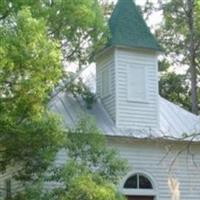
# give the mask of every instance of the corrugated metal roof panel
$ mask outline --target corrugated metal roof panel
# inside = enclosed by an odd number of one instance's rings
[[[200,120],[199,116],[197,116],[172,103],[161,97],[160,98],[160,123],[161,131],[163,131],[165,135],[177,138],[179,138],[183,137],[184,134],[192,134],[200,132]]]
[[[103,133],[110,136],[125,136],[139,138],[163,138],[180,139],[184,137],[184,134],[192,134],[200,132],[200,118],[197,116],[164,99],[160,96],[160,130],[152,132],[152,131],[125,130],[117,129],[109,116],[99,101],[96,102],[91,110],[86,109],[82,100],[78,98],[74,98],[71,94],[61,93],[52,99],[49,105],[51,110],[61,115],[62,118],[65,125],[70,127],[74,127],[79,120],[87,114],[92,116],[96,119],[97,127],[102,130]]]

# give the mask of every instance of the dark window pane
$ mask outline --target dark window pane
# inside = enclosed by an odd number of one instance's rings
[[[156,199],[152,196],[127,196],[127,200],[153,200]]]
[[[151,182],[145,177],[141,175],[139,177],[139,188],[142,189],[153,189]]]
[[[137,189],[137,175],[135,175],[127,179],[127,181],[125,183],[124,188],[133,189]]]

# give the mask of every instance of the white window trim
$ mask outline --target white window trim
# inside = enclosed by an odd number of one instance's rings
[[[127,63],[126,66],[127,82],[127,101],[132,102],[145,103],[149,103],[148,98],[148,85],[147,87],[148,83],[147,85],[148,78],[147,71],[147,65],[138,63]],[[144,70],[145,76],[144,74],[145,82],[145,87],[144,85],[145,91],[144,91],[145,93],[145,97],[144,99],[140,98],[130,98],[128,94],[129,86],[128,79],[129,81],[129,69],[130,65],[137,66],[141,66],[139,67],[144,68]]]
[[[111,95],[111,79],[110,75],[111,71],[110,73],[110,68],[108,67],[104,67],[106,68],[102,69],[101,74],[101,94],[102,98],[106,98]],[[103,92],[103,73],[106,72],[108,73],[108,78],[107,76],[108,80],[108,91],[105,95]]]
[[[155,181],[155,180],[150,173],[139,170],[135,170],[130,172],[124,177],[119,186],[119,189],[122,194],[126,196],[154,196],[154,200],[159,200],[158,190],[157,189],[157,185]],[[125,182],[126,184],[127,179],[131,177],[132,176],[137,175],[135,174],[140,174],[145,176],[146,177],[151,181],[153,189],[125,189],[124,187]]]
[[[156,198],[156,194],[157,194],[155,190],[153,189],[122,189],[122,193],[123,195],[132,196],[155,196]]]

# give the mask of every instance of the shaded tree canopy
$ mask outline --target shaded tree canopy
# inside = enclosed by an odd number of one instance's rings
[[[116,186],[128,168],[126,160],[120,158],[117,152],[109,146],[103,134],[97,127],[93,119],[86,116],[84,119],[80,120],[75,128],[69,128],[66,134],[68,135],[68,139],[64,145],[68,155],[67,162],[63,165],[54,165],[50,168],[48,173],[38,181],[28,186],[24,192],[18,194],[14,199],[17,200],[61,200],[59,199],[68,200],[95,200],[99,199],[112,200],[124,200],[123,196],[118,193]],[[46,181],[53,181],[53,183],[57,182],[57,187],[51,190],[46,190],[45,185]]]
[[[92,55],[99,47],[105,28],[104,20],[102,14],[101,8],[97,1],[91,0],[83,0],[77,1],[67,0],[54,0],[50,1],[46,0],[35,0],[11,1],[0,0],[0,40],[1,42],[0,51],[0,130],[1,170],[5,170],[8,165],[20,165],[20,177],[24,179],[29,179],[37,172],[38,175],[45,170],[57,151],[62,145],[66,137],[63,133],[63,128],[58,117],[51,113],[48,108],[49,96],[53,89],[63,77],[63,60],[70,61],[78,60],[82,63],[90,62]],[[83,45],[86,41],[87,46]]]
[[[170,1],[164,0],[158,1],[158,4],[156,5],[152,3],[148,0],[146,6],[145,13],[150,14],[156,11],[162,12],[163,16],[163,20],[156,29],[156,34],[160,42],[163,46],[165,50],[165,55],[162,63],[160,64],[166,66],[166,62],[170,66],[175,66],[176,68],[180,68],[184,66],[188,66],[189,68],[184,75],[185,79],[180,80],[180,76],[175,74],[173,74],[173,79],[177,79],[176,82],[180,84],[175,87],[181,87],[175,91],[181,94],[178,96],[185,96],[184,98],[186,102],[184,107],[197,115],[199,107],[199,102],[198,98],[199,94],[198,82],[199,78],[199,68],[200,70],[199,62],[200,30],[199,23],[198,23],[200,16],[198,0],[185,0],[181,1],[177,0]],[[163,81],[161,81],[160,86],[162,91],[166,85],[162,85]],[[177,103],[179,99],[170,98],[168,99],[174,101]],[[181,90],[189,83],[189,87],[185,90]],[[164,74],[164,78],[166,82],[167,73]],[[172,90],[168,90],[168,92],[175,92]],[[190,98],[186,98],[189,94]],[[184,103],[181,101],[181,106]],[[171,95],[165,94],[169,97]],[[170,72],[168,76],[171,76]],[[168,68],[167,67],[166,72],[167,72]]]

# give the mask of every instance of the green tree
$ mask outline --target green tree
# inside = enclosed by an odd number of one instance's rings
[[[188,84],[184,81],[186,80],[185,75],[176,74],[175,72],[168,72],[161,76],[161,78],[159,84],[160,85],[159,90],[161,96],[178,105],[188,110],[192,109],[191,108],[191,104],[190,93],[189,84]]]
[[[175,72],[169,70],[170,66],[170,63],[165,59],[159,62],[160,81],[159,79],[159,94],[166,99],[180,106],[189,111],[191,111],[191,97],[190,99],[191,93],[190,86],[187,74],[178,74]]]
[[[117,192],[116,186],[122,176],[123,176],[127,169],[127,162],[119,157],[118,153],[108,146],[106,139],[100,130],[98,130],[94,122],[91,118],[87,118],[80,121],[76,128],[68,130],[67,134],[68,136],[68,140],[65,146],[68,154],[68,161],[63,166],[57,167],[54,166],[50,171],[52,175],[48,176],[43,179],[44,182],[39,182],[39,184],[34,184],[27,188],[26,193],[19,194],[15,199],[26,200],[64,200],[113,200],[121,200],[124,198]],[[43,188],[45,181],[55,181],[61,185],[50,191],[47,191]]]
[[[92,55],[98,48],[104,31],[104,22],[101,13],[101,9],[97,1],[91,0],[80,0],[76,1],[70,0],[54,0],[50,1],[44,0],[26,0],[20,1],[6,0],[0,0],[0,90],[0,150],[1,154],[0,161],[1,170],[5,170],[8,165],[20,165],[20,177],[26,179],[37,176],[31,176],[36,173],[39,174],[44,171],[65,139],[60,121],[57,117],[48,111],[48,105],[50,94],[63,76],[63,61],[77,61],[81,64],[89,62]],[[82,44],[87,41],[87,46]]]
[[[0,59],[0,127],[1,169],[3,170],[9,165],[16,165],[20,164],[20,172],[24,175],[29,175],[37,171],[43,171],[60,145],[63,137],[62,129],[57,118],[47,111],[47,105],[48,95],[61,76],[61,64],[60,60],[61,56],[57,41],[49,40],[46,34],[45,20],[38,20],[33,18],[28,8],[24,8],[12,20],[12,24],[8,24],[0,27],[1,36]]]
[[[80,66],[87,63],[91,62],[94,54],[101,46],[105,41],[103,35],[106,29],[102,9],[99,4],[97,0],[75,0],[77,1],[69,0],[22,0],[18,1],[8,0],[0,0],[0,21],[7,22],[10,16],[14,13],[16,14],[20,10],[25,6],[30,8],[30,10],[34,18],[44,18],[46,21],[46,25],[48,29],[48,35],[54,38],[59,39],[64,58],[67,61],[77,61]]]
[[[146,12],[151,13],[155,11],[161,11],[163,14],[163,18],[162,22],[159,27],[156,31],[157,36],[159,39],[165,50],[165,57],[171,66],[181,67],[184,65],[189,66],[189,70],[185,76],[188,79],[184,81],[180,87],[187,84],[186,81],[190,80],[190,91],[189,93],[191,98],[190,103],[189,110],[196,114],[198,113],[198,93],[199,93],[197,84],[198,80],[200,66],[199,65],[199,59],[200,31],[200,27],[198,21],[200,17],[198,2],[197,0],[185,0],[181,1],[177,0],[161,0],[159,2],[159,6],[153,4],[148,1]]]
[[[166,21],[166,26],[170,31],[170,37],[174,32],[174,36],[172,41],[174,49],[171,53],[173,53],[177,56],[176,60],[180,65],[184,65],[184,64],[189,66],[189,70],[188,72],[190,76],[189,78],[191,83],[191,105],[192,103],[191,110],[193,113],[198,114],[198,98],[197,80],[198,70],[200,67],[198,64],[199,56],[199,52],[198,48],[200,43],[200,31],[197,19],[200,17],[200,13],[197,10],[197,0],[188,0],[186,1],[172,1],[165,5],[166,9],[164,9],[164,14]],[[182,56],[182,59],[179,58]]]
[[[126,161],[118,158],[118,154],[112,148],[108,148],[109,144],[108,145],[105,137],[104,137],[102,132],[98,128],[97,130],[96,124],[92,118],[87,118],[79,121],[75,129],[69,129],[68,134],[68,140],[67,145],[68,155],[71,159],[77,163],[86,167],[92,171],[90,172],[97,174],[105,179],[109,180],[113,183],[118,183],[119,179],[123,174],[126,169]]]

